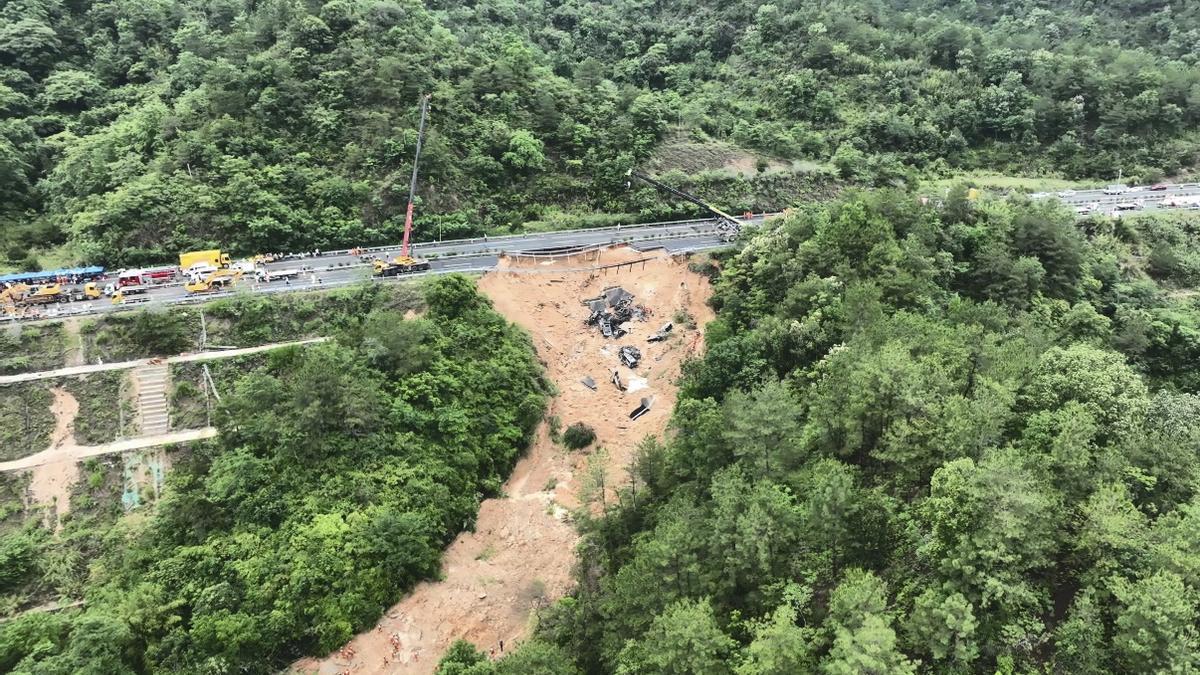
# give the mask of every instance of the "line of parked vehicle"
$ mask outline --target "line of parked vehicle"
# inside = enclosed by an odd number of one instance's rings
[[[1200,208],[1200,185],[1159,183],[1148,186],[1128,186],[1121,184],[1113,184],[1101,189],[1085,190],[1074,190],[1068,189],[1052,193],[1047,192],[1033,193],[1030,198],[1039,199],[1057,197],[1065,204],[1073,207],[1076,214],[1082,216],[1107,213],[1118,217],[1123,212],[1141,210],[1147,208]]]

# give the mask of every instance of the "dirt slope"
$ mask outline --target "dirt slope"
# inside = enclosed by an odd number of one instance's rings
[[[598,442],[609,451],[608,480],[610,484],[626,481],[625,469],[639,440],[664,431],[674,403],[679,366],[685,356],[702,348],[698,329],[678,324],[669,341],[647,344],[646,338],[678,313],[692,316],[697,327],[713,318],[705,303],[710,293],[707,280],[687,270],[686,263],[665,256],[620,249],[603,253],[600,264],[652,257],[652,261],[598,276],[586,271],[565,271],[598,263],[576,259],[518,263],[503,260],[501,270],[484,275],[479,284],[500,312],[532,334],[539,356],[560,393],[551,401],[549,414],[560,418],[563,427],[581,420],[596,429]],[[507,649],[524,637],[534,611],[569,591],[577,537],[567,515],[579,502],[580,479],[588,454],[567,452],[552,442],[544,425],[528,455],[519,462],[504,488],[506,497],[483,502],[475,531],[458,536],[445,553],[442,581],[422,583],[386,613],[377,626],[322,660],[306,659],[295,664],[295,671],[325,673],[431,673],[443,651],[457,638],[466,638],[485,651],[498,650],[501,639]],[[607,340],[583,323],[589,312],[580,299],[595,297],[611,285],[621,285],[654,313],[649,322],[633,322],[633,333],[619,340]],[[620,365],[615,352],[620,345],[638,346],[644,357],[634,373]],[[627,382],[634,376],[645,379],[645,390],[621,393],[608,380],[616,368]],[[655,396],[652,411],[634,422],[627,417],[643,396]],[[597,392],[578,382],[586,374],[597,380]]]
[[[77,477],[78,470],[74,460],[50,462],[38,465],[28,464],[37,467],[32,471],[29,486],[30,503],[48,506],[47,517],[56,530],[61,528],[61,521],[68,511],[70,504],[70,490]],[[59,452],[68,454],[77,447],[74,438],[74,423],[79,411],[78,401],[64,388],[56,387],[51,390],[54,398],[51,409],[55,417],[56,424],[47,453]],[[42,452],[12,463],[30,462],[32,457],[38,457]]]

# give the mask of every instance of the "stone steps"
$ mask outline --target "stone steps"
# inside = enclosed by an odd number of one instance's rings
[[[138,398],[137,403],[138,415],[141,422],[141,435],[150,436],[168,433],[170,429],[169,404],[167,397],[169,378],[169,367],[165,365],[147,365],[133,370],[138,386]]]

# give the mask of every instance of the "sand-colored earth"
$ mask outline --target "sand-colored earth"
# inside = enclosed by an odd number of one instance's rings
[[[673,406],[680,363],[702,348],[699,329],[677,323],[670,339],[648,344],[645,339],[678,313],[690,315],[699,328],[713,317],[705,303],[711,292],[706,279],[687,270],[687,263],[660,252],[645,254],[622,247],[594,256],[559,259],[503,260],[498,270],[482,277],[480,286],[501,313],[528,331],[559,394],[550,403],[549,415],[558,417],[564,427],[580,420],[596,429],[598,445],[608,450],[607,479],[610,486],[627,481],[626,469],[638,443],[646,436],[664,433]],[[294,664],[294,671],[322,673],[431,673],[448,645],[463,637],[487,652],[514,645],[524,637],[536,610],[569,591],[577,535],[567,514],[579,504],[580,484],[589,453],[566,451],[551,440],[544,424],[528,454],[519,462],[504,487],[504,497],[483,501],[474,533],[462,533],[445,552],[442,581],[422,583],[388,611],[375,627],[357,636],[342,649],[322,659],[305,659]],[[616,285],[622,286],[654,313],[647,322],[632,322],[633,333],[616,341],[603,338],[597,329],[583,324],[590,311],[580,302]],[[644,355],[635,373],[619,364],[617,347],[635,345]],[[644,390],[621,393],[609,380],[615,368],[627,383],[631,377],[645,378]],[[651,411],[634,422],[627,418],[642,397],[655,397]],[[647,259],[618,269],[585,271],[579,268]],[[597,392],[579,383],[588,374],[597,381]]]
[[[71,487],[77,478],[78,470],[74,459],[65,459],[40,465],[31,471],[29,486],[29,498],[32,503],[47,506],[47,517],[52,519],[51,525],[58,529],[70,506]],[[51,409],[55,419],[55,428],[51,438],[50,451],[69,452],[77,446],[74,437],[74,423],[79,411],[78,401],[64,388],[56,387],[51,390],[53,397]]]

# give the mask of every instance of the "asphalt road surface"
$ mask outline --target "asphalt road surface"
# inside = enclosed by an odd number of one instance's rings
[[[651,224],[425,243],[414,245],[414,255],[428,259],[431,265],[430,274],[482,271],[495,267],[501,252],[552,252],[625,242],[641,250],[661,247],[674,253],[710,249],[726,244],[717,232],[715,220],[690,220]],[[107,298],[45,306],[41,312],[18,317],[0,317],[0,322],[59,318],[97,314],[134,308],[207,301],[241,292],[274,293],[344,286],[372,279],[372,259],[387,259],[399,252],[399,246],[370,248],[353,253],[345,250],[322,252],[318,255],[291,256],[265,265],[269,271],[302,270],[298,278],[260,283],[247,277],[233,290],[192,295],[185,290],[181,282],[150,287],[145,293],[127,296],[124,303],[115,305]],[[385,284],[418,275],[403,275],[379,280]],[[759,215],[747,221],[754,224],[761,223],[766,216]]]
[[[1200,184],[1196,183],[1169,184],[1160,190],[1151,190],[1149,186],[1131,186],[1123,193],[1116,195],[1105,194],[1105,189],[1070,190],[1032,195],[1036,199],[1057,199],[1070,208],[1076,209],[1080,216],[1084,217],[1092,215],[1112,215],[1118,212],[1128,213],[1147,212],[1171,209],[1200,209]],[[1171,206],[1170,202],[1177,199],[1196,196],[1198,203],[1194,206]]]
[[[413,245],[414,255],[428,259],[431,264],[431,274],[488,270],[496,266],[499,253],[532,252],[553,252],[590,246],[626,243],[643,250],[660,247],[672,252],[685,252],[714,249],[726,245],[716,230],[716,220],[699,219],[660,223],[422,243]],[[266,265],[269,271],[303,269],[299,278],[261,283],[243,280],[237,290],[190,296],[180,282],[151,288],[145,294],[127,297],[125,304],[113,305],[107,298],[54,305],[44,308],[40,316],[0,317],[0,322],[88,315],[137,307],[206,301],[238,292],[273,293],[348,285],[371,278],[371,260],[389,258],[399,252],[399,245],[369,248],[354,252],[343,250],[291,256]],[[1147,186],[1133,186],[1120,195],[1104,195],[1104,189],[1075,190],[1031,195],[1033,199],[1057,199],[1084,218],[1094,215],[1109,215],[1175,209],[1200,209],[1200,183],[1166,185],[1162,190],[1152,190]],[[1197,205],[1173,206],[1173,200],[1195,196]],[[760,224],[768,215],[760,214],[745,222]],[[380,281],[389,282],[414,276],[406,275]]]

